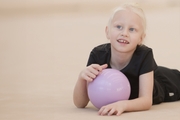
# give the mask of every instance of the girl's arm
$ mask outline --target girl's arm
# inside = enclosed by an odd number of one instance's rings
[[[86,107],[87,103],[88,105],[89,100],[87,92],[87,81],[85,80],[79,75],[79,77],[75,86],[73,95],[73,99],[75,106],[79,108],[83,108]]]
[[[112,115],[114,114],[119,115],[124,112],[127,111],[136,111],[147,110],[151,108],[152,104],[152,99],[153,83],[153,71],[148,73],[147,73],[140,76],[139,79],[140,79],[139,84],[139,97],[135,99],[131,100],[127,100],[121,101],[116,102],[103,107],[99,110],[99,114],[102,115]]]
[[[103,69],[107,68],[107,64],[101,65],[95,64],[91,64],[91,65],[87,67],[80,73],[76,84],[74,89],[73,98],[74,103],[77,107],[82,108],[86,107],[87,103],[88,105],[89,99],[87,91],[87,84],[88,82],[92,82],[96,77]]]

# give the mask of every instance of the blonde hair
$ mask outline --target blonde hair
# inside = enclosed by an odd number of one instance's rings
[[[146,29],[146,20],[145,15],[143,11],[139,6],[137,3],[127,3],[125,4],[121,5],[123,6],[118,7],[115,9],[114,9],[113,13],[110,17],[109,21],[108,22],[108,26],[110,26],[113,18],[114,18],[114,15],[118,12],[124,10],[129,10],[133,12],[139,16],[142,20],[143,31],[145,35]]]

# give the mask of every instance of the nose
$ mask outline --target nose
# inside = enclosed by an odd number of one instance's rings
[[[121,36],[128,37],[129,33],[128,34],[128,29],[123,29],[121,32]]]

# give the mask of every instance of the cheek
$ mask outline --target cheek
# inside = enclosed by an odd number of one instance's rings
[[[136,34],[135,38],[140,41],[141,41],[143,37],[141,36],[143,36],[142,33],[137,33],[139,34]]]
[[[117,38],[119,34],[120,33],[116,31],[112,31],[110,34],[111,38]]]
[[[138,44],[141,43],[142,39],[142,37],[138,35],[133,35],[135,36],[130,36],[131,43],[132,41],[134,44]]]

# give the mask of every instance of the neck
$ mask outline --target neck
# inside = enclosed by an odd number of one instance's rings
[[[126,53],[121,53],[116,51],[115,53],[115,51],[111,51],[111,57],[110,64],[112,68],[116,69],[121,70],[126,67],[129,63],[131,59],[134,52],[135,51],[133,51]]]

